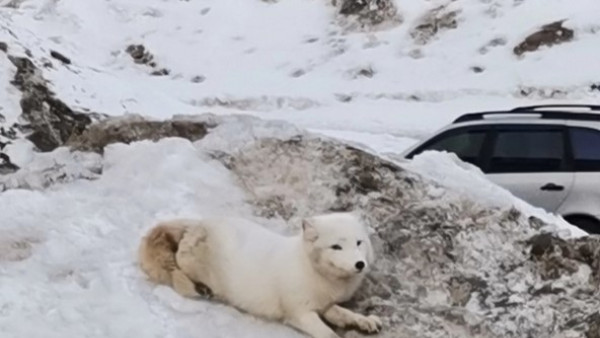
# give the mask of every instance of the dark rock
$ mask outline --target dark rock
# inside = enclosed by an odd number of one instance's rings
[[[531,246],[531,257],[538,264],[542,278],[546,280],[551,279],[556,279],[562,276],[572,274],[576,272],[581,264],[588,265],[595,280],[600,281],[600,238],[596,237],[585,237],[569,241],[561,239],[551,234],[540,234],[533,237],[526,242]]]
[[[336,94],[334,95],[337,101],[345,103],[351,102],[353,100],[353,96],[352,95],[344,94]]]
[[[306,74],[306,71],[302,69],[298,69],[294,71],[289,75],[292,77],[297,78],[302,76]]]
[[[11,162],[9,156],[3,153],[0,153],[0,175],[10,174],[15,172],[19,170],[19,167]]]
[[[139,45],[131,44],[133,45],[129,45],[126,49],[126,52],[132,57],[135,63],[142,64],[146,64],[150,63],[153,59],[154,58],[152,54],[150,52],[146,51],[145,47],[142,45],[137,44]]]
[[[367,0],[345,0],[347,1],[342,1],[342,4],[340,10],[340,14],[347,15],[356,15],[360,13],[363,9],[367,8],[368,2]]]
[[[559,294],[564,293],[567,291],[565,290],[566,289],[553,287],[552,285],[547,284],[542,287],[538,289],[534,290],[532,290],[532,295],[535,296],[547,294]]]
[[[41,151],[50,151],[62,145],[74,135],[81,133],[92,120],[87,114],[76,112],[71,109],[63,102],[55,97],[54,93],[50,91],[40,71],[29,58],[8,56],[12,63],[17,67],[17,71],[11,83],[23,93],[20,102],[22,113],[22,117],[29,123],[18,128],[29,133],[27,137]]]
[[[371,78],[374,76],[375,72],[372,67],[369,67],[365,68],[361,68],[357,73],[358,76],[367,77],[367,78]]]
[[[394,2],[390,0],[341,0],[341,4],[338,12],[343,16],[355,18],[362,26],[376,26],[388,21],[399,21],[398,12]],[[333,1],[334,5],[338,2]]]
[[[8,45],[4,42],[0,42],[0,50],[6,53],[8,52]]]
[[[419,20],[419,22],[411,32],[410,34],[417,44],[425,44],[438,34],[443,31],[457,28],[458,24],[457,18],[460,11],[456,10],[450,11],[446,4],[435,8],[430,11]]]
[[[485,45],[480,48],[479,51],[480,54],[487,54],[490,50],[492,48],[503,46],[507,44],[507,42],[506,38],[500,37],[499,38],[495,38],[491,40]]]
[[[68,64],[67,65],[71,64],[71,60],[62,54],[53,50],[52,49],[50,53],[51,57],[52,57],[60,61],[64,64]]]
[[[105,146],[113,143],[124,143],[128,144],[135,141],[148,140],[158,141],[162,138],[169,137],[180,137],[195,141],[203,138],[206,134],[209,126],[204,122],[200,122],[181,120],[152,121],[144,119],[140,117],[129,117],[127,118],[116,118],[108,119],[92,124],[80,134],[70,139],[67,145],[71,146],[74,150],[87,151],[102,153]]]
[[[553,249],[553,240],[561,241],[557,238],[550,234],[542,234],[533,237],[528,241],[531,246],[531,254],[536,257],[542,256]]]
[[[169,75],[170,71],[166,69],[162,68],[163,69],[156,70],[151,72],[151,75],[158,76],[164,76]]]
[[[486,281],[476,276],[472,277],[462,276],[457,276],[451,278],[448,283],[448,289],[452,302],[450,303],[454,306],[459,306],[464,307],[468,302],[471,298],[471,295],[476,292],[482,293],[488,286]]]
[[[0,126],[0,136],[2,136],[10,140],[14,140],[17,139],[18,135],[17,131],[19,128],[19,126],[12,126],[8,128],[3,127],[5,126]]]
[[[562,27],[563,21],[557,21],[544,26],[538,31],[530,35],[513,49],[514,54],[519,55],[529,52],[537,51],[542,46],[551,46],[573,40],[574,32],[571,28]]]
[[[565,88],[540,87],[542,88],[528,86],[520,86],[517,90],[516,96],[523,97],[539,99],[548,99],[565,98],[568,94],[569,89]]]
[[[474,66],[470,68],[472,69],[471,70],[475,73],[480,73],[484,72],[485,68],[484,68],[480,66]]]
[[[154,62],[154,57],[146,48],[146,47],[140,44],[130,44],[125,50],[133,59],[136,64],[140,64],[145,65],[153,69],[155,69],[149,74],[155,76],[162,76],[169,75],[170,71],[165,68],[159,68],[155,60]]]
[[[194,76],[191,80],[191,82],[196,83],[201,83],[205,81],[207,79],[204,76],[200,75],[196,76]]]
[[[585,333],[585,337],[588,338],[600,338],[600,313],[596,312],[588,317],[586,321],[588,328],[586,332]]]

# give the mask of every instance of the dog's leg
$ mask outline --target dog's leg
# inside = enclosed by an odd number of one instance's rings
[[[382,326],[382,323],[379,317],[372,315],[366,316],[356,313],[337,305],[332,305],[324,314],[325,319],[332,324],[338,327],[345,327],[352,326],[368,333],[376,333],[380,331]]]
[[[316,312],[308,312],[293,317],[287,320],[288,324],[297,329],[314,338],[340,338],[333,330],[324,323]]]

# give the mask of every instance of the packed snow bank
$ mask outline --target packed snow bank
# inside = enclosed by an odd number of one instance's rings
[[[465,175],[455,162],[449,162],[441,184],[421,176],[418,171],[409,171],[372,153],[309,135],[288,138],[260,139],[248,142],[246,146],[222,158],[251,197],[249,201],[260,216],[286,219],[293,228],[302,216],[333,210],[360,210],[374,230],[373,239],[380,259],[367,282],[350,305],[364,312],[373,312],[383,317],[386,325],[381,337],[521,337],[525,335],[582,337],[593,330],[593,313],[596,305],[590,307],[587,301],[600,306],[600,299],[595,297],[580,299],[574,295],[589,289],[597,290],[595,269],[600,263],[600,245],[594,237],[562,240],[555,232],[559,227],[549,225],[528,212],[532,209],[518,210],[504,199],[515,200],[511,195],[494,194],[499,200],[494,207],[466,197],[462,192],[442,185],[446,179],[465,180]],[[477,180],[470,183],[474,189],[490,190],[490,182]],[[553,325],[548,326],[548,318],[552,318]],[[569,238],[568,229],[562,235]]]
[[[488,180],[480,169],[468,163],[462,161],[454,154],[445,152],[427,151],[417,156],[412,160],[401,163],[408,169],[412,170],[444,186],[466,198],[471,199],[486,206],[506,208],[514,207],[526,214],[536,217],[551,225],[563,237],[578,237],[587,235],[587,233],[565,221],[562,217],[550,214],[543,209],[534,207],[513,195],[505,189]]]
[[[31,190],[9,190],[0,194],[0,213],[2,217],[0,228],[0,282],[3,286],[0,291],[0,330],[6,338],[35,337],[132,337],[222,337],[242,334],[249,337],[285,334],[289,337],[296,337],[293,332],[243,316],[217,305],[187,301],[146,282],[136,263],[136,250],[139,239],[147,229],[159,220],[179,216],[199,217],[212,215],[235,214],[251,217],[251,211],[244,201],[245,194],[234,182],[230,174],[222,165],[199,152],[189,141],[180,139],[165,139],[157,143],[147,141],[129,145],[117,144],[107,147],[102,162],[103,174],[94,180],[76,180],[41,191]],[[70,166],[83,165],[82,157],[70,157]],[[64,158],[62,147],[51,154],[56,158]],[[49,162],[49,170],[56,166]],[[43,158],[45,154],[34,154]]]

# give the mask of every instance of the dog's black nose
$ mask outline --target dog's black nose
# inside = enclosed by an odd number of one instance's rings
[[[362,271],[364,269],[365,265],[366,264],[362,261],[358,261],[355,265],[356,269],[360,271]]]

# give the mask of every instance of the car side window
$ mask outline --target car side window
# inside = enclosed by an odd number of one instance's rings
[[[600,131],[586,128],[578,128],[574,127],[570,129],[571,140],[573,153],[574,167],[575,171],[600,171]]]
[[[516,129],[514,130],[498,130],[492,151],[489,164],[488,173],[522,173],[545,172],[555,172],[562,171],[564,167],[565,150],[564,143],[564,134],[562,130],[558,129],[554,130],[534,129]]]
[[[463,130],[465,131],[451,132],[447,135],[443,135],[438,139],[427,145],[422,149],[419,152],[430,150],[451,152],[456,154],[461,160],[478,166],[478,160],[485,138],[486,132],[482,130]]]

